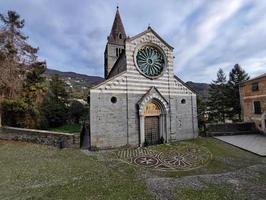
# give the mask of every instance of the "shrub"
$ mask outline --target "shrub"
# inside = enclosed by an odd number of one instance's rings
[[[44,121],[40,124],[44,125],[45,124],[49,126],[47,127],[57,127],[61,126],[66,123],[68,117],[67,114],[67,108],[65,104],[61,102],[57,102],[52,100],[48,98],[48,99],[45,100],[42,106],[42,112],[45,117]]]
[[[82,116],[85,114],[86,110],[84,105],[78,101],[74,100],[71,104],[69,108],[69,114],[70,120],[74,122],[75,123],[79,123]]]
[[[1,104],[2,104],[2,115],[3,125],[13,126],[18,127],[25,127],[25,122],[26,114],[28,110],[27,104],[20,100],[3,100]]]

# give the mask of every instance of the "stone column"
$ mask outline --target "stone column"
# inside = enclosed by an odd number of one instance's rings
[[[170,118],[168,113],[166,114],[164,114],[164,125],[165,123],[164,130],[166,139],[165,137],[165,139],[168,144],[170,140],[169,141],[170,137],[170,133],[171,134],[169,129],[170,125],[169,127],[170,122]]]
[[[145,121],[144,123],[145,120],[144,115],[140,115],[140,146],[142,147],[145,141],[145,134],[144,125]]]
[[[160,138],[162,136],[164,138],[164,142],[167,143],[166,126],[165,128],[166,124],[166,119],[165,114],[161,114],[160,117]]]

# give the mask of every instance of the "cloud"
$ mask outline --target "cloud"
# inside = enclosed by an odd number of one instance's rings
[[[118,0],[120,12],[127,34],[133,36],[146,29],[149,23],[170,45],[175,47],[175,58],[174,71],[181,79],[199,82],[209,82],[215,78],[218,68],[222,68],[227,74],[235,64],[239,63],[251,76],[255,76],[266,71],[266,4],[260,0],[226,0],[222,1],[194,0],[190,1],[182,0],[178,1],[174,0],[144,0],[126,1]],[[69,0],[36,0],[14,0],[12,1],[1,1],[0,6],[0,13],[5,13],[9,10],[15,10],[27,21],[23,32],[30,37],[29,41],[32,45],[40,47],[39,55],[41,59],[45,59],[50,67],[64,71],[73,71],[86,74],[103,76],[103,54],[107,36],[110,32],[116,9],[117,2],[108,0],[90,0],[86,1],[80,0],[73,1]]]

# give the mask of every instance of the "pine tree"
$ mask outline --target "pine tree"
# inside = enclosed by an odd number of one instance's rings
[[[241,121],[241,108],[240,103],[239,88],[239,84],[244,81],[249,79],[249,75],[241,68],[239,64],[235,64],[233,68],[229,74],[228,86],[227,93],[227,105],[230,109],[229,117],[232,119],[234,119],[236,115],[237,116],[239,121]]]
[[[198,126],[200,130],[200,133],[205,132],[205,128],[207,120],[206,116],[207,112],[207,105],[205,101],[201,96],[197,96],[197,108],[198,122]]]
[[[31,66],[31,70],[27,71],[25,80],[23,84],[23,87],[22,98],[28,108],[25,119],[25,124],[27,128],[36,128],[40,127],[41,120],[43,117],[41,112],[40,111],[40,106],[41,106],[45,96],[47,93],[47,87],[45,86],[45,82],[46,78],[43,75],[46,69],[46,63],[44,62],[36,62]]]
[[[75,100],[71,102],[69,109],[69,116],[72,121],[73,119],[73,122],[78,124],[79,123],[81,118],[84,114],[86,111],[86,109],[84,105],[78,101]]]
[[[217,79],[211,83],[209,91],[210,96],[209,99],[208,103],[209,119],[210,121],[219,122],[225,122],[226,117],[227,113],[226,97],[225,92],[226,94],[227,84],[226,77],[222,69],[219,69],[217,73]]]
[[[62,125],[67,122],[66,121],[68,117],[68,106],[67,108],[68,100],[68,96],[69,96],[65,89],[66,87],[65,83],[60,78],[58,75],[53,75],[49,85],[49,90],[47,95],[43,103],[42,108],[45,118],[47,122],[47,127],[57,127]]]

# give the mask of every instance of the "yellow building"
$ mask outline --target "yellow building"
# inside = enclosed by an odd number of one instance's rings
[[[245,122],[255,122],[257,127],[266,134],[266,73],[252,79],[246,81],[240,84],[240,100],[242,112],[243,117]]]

